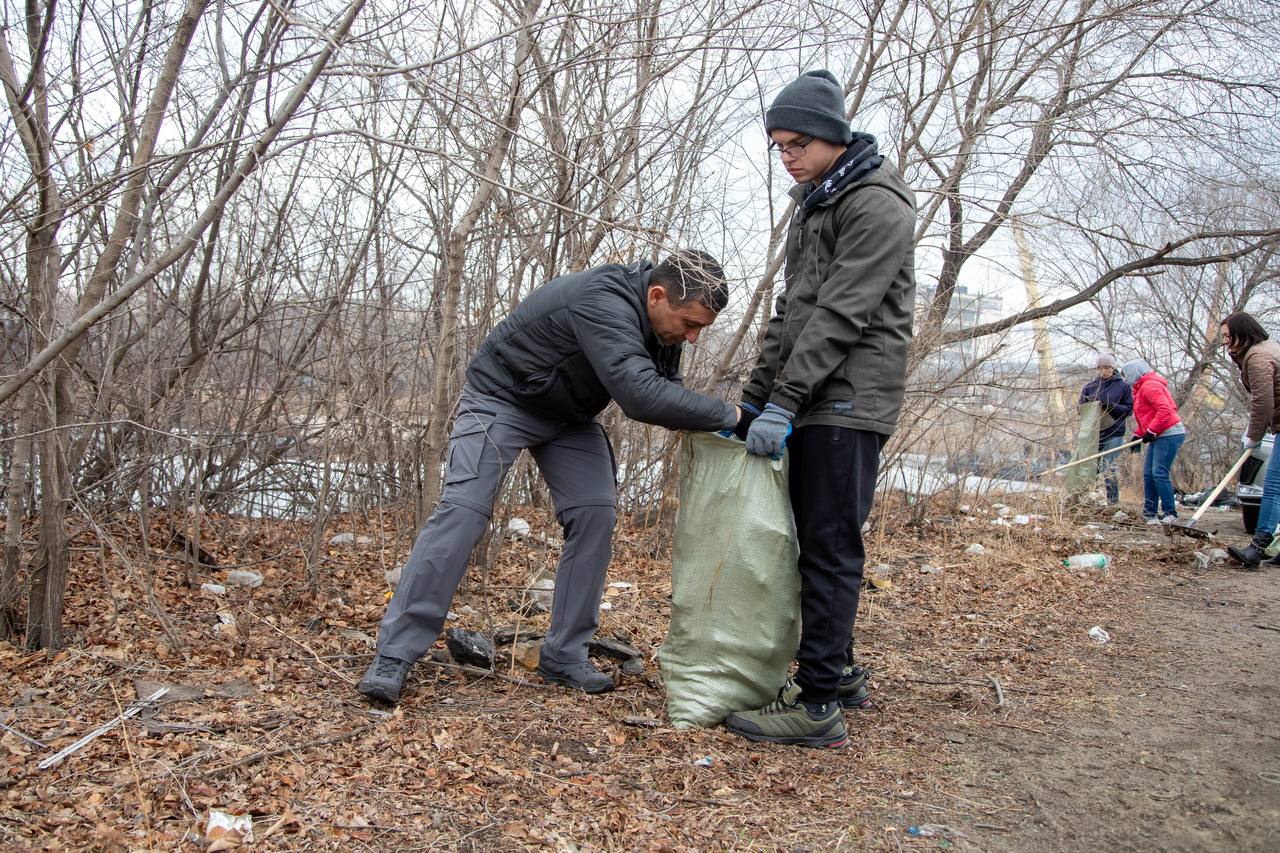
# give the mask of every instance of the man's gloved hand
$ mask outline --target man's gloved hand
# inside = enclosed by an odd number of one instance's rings
[[[745,401],[739,402],[740,417],[736,425],[730,430],[726,430],[723,434],[727,437],[736,435],[740,440],[746,441],[751,424],[761,415],[760,409],[754,405]]]
[[[1158,436],[1152,431],[1148,430],[1141,435],[1141,439],[1144,444],[1148,444],[1154,442]]]
[[[1247,432],[1241,434],[1242,447],[1246,450],[1252,449],[1258,447],[1262,440],[1255,440],[1250,438]]]
[[[1137,454],[1141,453],[1142,449],[1142,445],[1134,443],[1129,445],[1129,452],[1133,454]],[[1137,436],[1134,437],[1137,438]]]
[[[792,421],[795,417],[794,413],[771,403],[766,405],[764,410],[750,426],[746,440],[746,449],[750,454],[770,457],[776,459],[781,458],[787,437],[792,433]]]

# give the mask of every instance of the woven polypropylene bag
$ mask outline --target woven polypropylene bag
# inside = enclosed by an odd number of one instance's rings
[[[1101,427],[1101,412],[1099,404],[1094,400],[1080,407],[1080,420],[1073,459],[1084,458],[1098,453],[1099,435]],[[1094,487],[1099,470],[1099,460],[1093,460],[1078,464],[1067,470],[1064,486],[1068,495],[1078,495]]]
[[[682,439],[680,497],[673,538],[672,613],[669,633],[658,654],[667,693],[668,718],[676,726],[714,726],[730,712],[760,707],[771,701],[784,681],[799,643],[799,582],[796,567],[798,552],[784,463],[746,454],[743,443],[708,433],[689,433]]]

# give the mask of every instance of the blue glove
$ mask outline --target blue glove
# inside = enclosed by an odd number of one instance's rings
[[[780,459],[785,447],[786,440],[792,431],[792,421],[795,417],[794,413],[771,403],[766,405],[764,411],[751,425],[747,435],[746,448],[750,454]]]

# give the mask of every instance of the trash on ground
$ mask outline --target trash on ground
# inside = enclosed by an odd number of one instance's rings
[[[384,577],[390,587],[393,590],[397,589],[402,576],[403,566],[384,572]]]
[[[929,564],[922,564],[919,569],[921,574],[941,574],[944,570],[940,567]]]
[[[347,548],[364,547],[372,545],[374,541],[371,537],[364,535],[359,535],[349,532],[334,535],[328,542],[329,546]]]
[[[468,631],[457,628],[448,628],[446,632],[446,644],[453,658],[463,664],[468,664],[488,669],[493,664],[494,648],[489,639],[483,633]]]
[[[235,815],[219,810],[211,809],[206,817],[205,842],[209,845],[206,849],[210,851],[230,850],[245,844],[250,844],[254,842],[252,816],[249,814]]]
[[[1130,515],[1122,510],[1118,510],[1112,517],[1112,521],[1120,522],[1129,520],[1131,517]]]
[[[1104,571],[1110,567],[1111,561],[1108,556],[1100,553],[1084,553],[1071,556],[1062,561],[1062,567],[1070,569],[1098,569]]]
[[[979,543],[973,543],[966,548],[965,553],[971,555],[981,555],[985,553],[985,547]]]
[[[518,517],[512,517],[507,524],[507,533],[509,537],[517,539],[527,537],[531,531],[531,525],[525,519]]]
[[[1105,644],[1111,640],[1110,634],[1100,626],[1094,626],[1088,630],[1088,636],[1100,644]]]
[[[258,588],[263,582],[263,577],[260,573],[248,570],[232,570],[227,573],[226,582],[229,585],[247,588]]]
[[[636,727],[647,728],[660,728],[664,725],[661,720],[649,717],[629,716],[622,719],[623,724]]]
[[[224,585],[214,583],[206,582],[201,584],[200,589],[211,594],[221,596],[226,594],[226,588]]]
[[[713,760],[711,756],[705,756],[693,762],[694,766],[705,767],[711,767],[713,763]]]

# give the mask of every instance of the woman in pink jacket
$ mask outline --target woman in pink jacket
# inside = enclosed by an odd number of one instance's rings
[[[1132,387],[1136,425],[1135,438],[1139,438],[1147,445],[1144,463],[1144,494],[1143,515],[1148,524],[1171,523],[1178,517],[1170,472],[1175,457],[1187,435],[1168,387],[1167,379],[1152,370],[1147,361],[1136,359],[1123,364],[1122,371],[1124,378]]]

